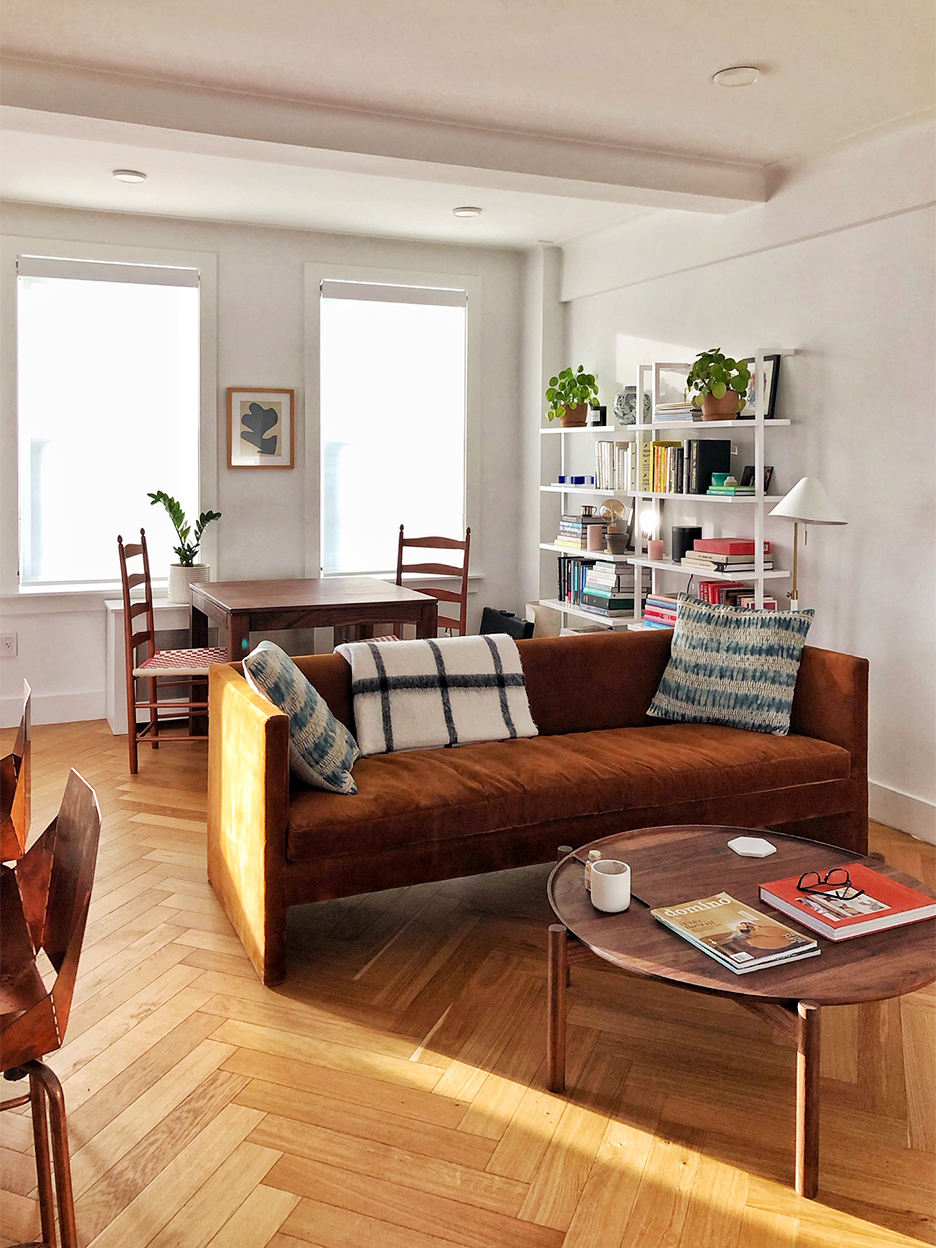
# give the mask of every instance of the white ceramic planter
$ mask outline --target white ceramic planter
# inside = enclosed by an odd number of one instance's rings
[[[209,581],[210,566],[203,564],[196,564],[190,567],[186,567],[179,564],[170,564],[169,572],[168,600],[171,602],[189,605],[190,601],[189,587],[191,584]]]

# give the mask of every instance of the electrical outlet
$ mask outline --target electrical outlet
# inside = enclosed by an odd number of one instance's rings
[[[0,634],[0,657],[5,658],[16,657],[17,653],[17,633]]]

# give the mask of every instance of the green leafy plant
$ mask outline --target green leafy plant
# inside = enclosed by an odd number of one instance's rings
[[[550,421],[562,417],[567,408],[572,408],[582,404],[597,405],[598,391],[595,376],[584,371],[584,366],[579,365],[577,371],[570,368],[565,369],[550,379],[545,396],[549,404],[547,417]]]
[[[192,531],[179,502],[162,491],[146,494],[151,500],[151,505],[161,503],[165,508],[175,528],[180,544],[173,548],[179,559],[179,563],[185,567],[193,567],[199,550],[204,530],[208,524],[221,518],[221,512],[206,511],[199,516]]]
[[[718,347],[699,354],[687,378],[687,392],[698,406],[707,395],[721,400],[730,389],[740,395],[739,412],[747,404],[744,398],[751,376],[750,369],[745,361],[725,356]]]

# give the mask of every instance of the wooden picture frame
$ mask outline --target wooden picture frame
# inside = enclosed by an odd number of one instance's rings
[[[292,469],[295,465],[295,390],[265,387],[228,387],[227,392],[228,422],[228,468]]]

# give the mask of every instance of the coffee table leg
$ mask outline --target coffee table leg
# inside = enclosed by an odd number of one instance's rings
[[[563,1092],[565,1085],[566,994],[567,972],[566,952],[567,948],[567,932],[564,925],[556,924],[549,926],[548,938],[547,1052],[547,1085],[552,1092]]]
[[[818,1192],[819,1158],[820,1043],[821,1007],[801,1000],[798,1004],[796,1099],[796,1131],[795,1186],[797,1193],[813,1200]]]

